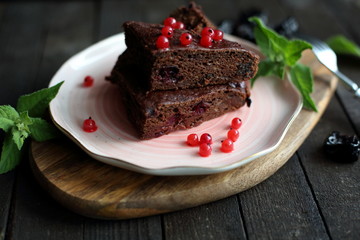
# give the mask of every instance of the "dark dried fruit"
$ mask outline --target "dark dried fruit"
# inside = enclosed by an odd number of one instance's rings
[[[168,119],[168,124],[171,125],[176,126],[182,121],[183,117],[180,113],[177,113],[175,114]]]
[[[180,79],[178,77],[179,69],[177,67],[173,66],[168,66],[160,69],[159,73],[161,80],[165,83],[175,83],[179,81]]]
[[[208,109],[210,105],[207,103],[202,101],[200,102],[192,108],[192,112],[193,111],[197,114],[203,114]]]
[[[360,141],[355,135],[353,136],[340,135],[340,133],[336,131],[334,131],[325,139],[324,144],[324,146],[325,154],[331,159],[337,162],[353,162],[357,160],[358,160],[360,153]]]
[[[232,34],[234,25],[234,22],[231,20],[230,20],[226,19],[228,20],[224,20],[218,25],[218,29],[224,32],[224,33],[231,34]]]
[[[233,33],[233,34],[241,37],[242,38],[255,42],[254,36],[253,33],[254,24],[247,20],[251,17],[259,17],[267,26],[268,18],[268,14],[263,11],[259,9],[253,8],[242,12],[239,16],[239,18],[234,26]]]
[[[294,34],[299,30],[299,24],[295,18],[290,16],[286,18],[278,24],[274,26],[274,25],[268,22],[268,14],[260,9],[252,8],[247,10],[243,11],[239,14],[239,18],[235,21],[227,19],[222,21],[219,25],[219,29],[220,29],[225,33],[230,33],[253,42],[255,42],[254,34],[253,31],[254,27],[254,23],[247,21],[251,17],[257,17],[261,19],[264,24],[271,27],[278,33],[288,38],[292,38]]]
[[[298,31],[299,25],[297,21],[294,17],[288,17],[280,23],[274,27],[274,30],[278,33],[288,38],[290,38]]]

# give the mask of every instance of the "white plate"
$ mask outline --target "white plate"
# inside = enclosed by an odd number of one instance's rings
[[[138,140],[132,126],[128,121],[121,102],[121,98],[117,87],[104,80],[105,76],[108,76],[118,57],[125,49],[124,34],[120,33],[93,45],[69,59],[58,71],[50,82],[50,87],[65,80],[57,96],[50,104],[50,110],[54,123],[68,136],[92,157],[105,163],[143,173],[158,175],[192,175],[216,173],[226,171],[243,165],[259,157],[272,151],[279,145],[290,125],[302,108],[302,100],[297,90],[288,82],[270,78],[261,78],[256,82],[251,94],[252,104],[250,108],[246,107],[206,122],[199,126],[188,130],[178,131],[162,137],[145,141]],[[199,157],[197,147],[189,147],[185,143],[188,134],[193,133],[201,134],[207,132],[213,136],[213,153],[208,157]],[[243,121],[243,125],[240,130],[240,138],[235,144],[235,150],[231,153],[224,153],[220,151],[221,140],[225,139],[230,123],[234,117],[240,117]],[[88,133],[82,130],[82,121],[90,116],[95,120],[99,128],[96,132]],[[95,79],[94,87],[86,88],[82,86],[85,75],[92,75]],[[249,49],[255,46],[237,38],[231,38]]]

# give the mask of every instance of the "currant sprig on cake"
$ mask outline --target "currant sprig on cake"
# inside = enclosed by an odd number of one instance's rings
[[[181,22],[172,17],[168,17],[163,22],[164,26],[161,31],[161,35],[157,38],[156,45],[158,49],[164,50],[169,49],[170,45],[170,40],[173,36],[176,29],[185,29],[185,25]],[[209,27],[204,27],[201,33],[201,37],[199,42],[200,46],[208,48],[212,47],[214,42],[218,42],[223,40],[223,32],[220,30],[215,30]],[[182,33],[179,39],[182,46],[189,46],[193,40],[193,36],[189,33]]]
[[[189,33],[183,33],[182,35],[181,33],[180,40],[181,45],[186,46],[190,45],[192,41],[192,39],[193,39],[191,34]]]

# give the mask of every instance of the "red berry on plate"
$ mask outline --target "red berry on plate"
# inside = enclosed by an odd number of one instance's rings
[[[214,31],[213,29],[209,27],[205,27],[205,29],[204,27],[201,33],[202,36],[208,36],[213,37],[214,35]]]
[[[178,20],[175,24],[174,28],[177,29],[185,29],[185,27],[184,23],[183,23],[179,21]]]
[[[233,151],[234,149],[234,145],[232,140],[228,139],[227,139],[223,141],[222,142],[221,151],[225,153],[228,153]]]
[[[200,143],[203,143],[212,144],[212,138],[210,134],[206,133],[205,133],[201,135],[200,139]]]
[[[234,118],[231,123],[231,128],[235,129],[239,129],[240,128],[242,124],[242,120],[239,118]]]
[[[203,157],[209,157],[207,156],[211,155],[212,149],[211,145],[206,143],[201,143],[199,147],[199,155]]]
[[[213,42],[213,40],[210,36],[206,35],[203,35],[200,40],[200,45],[204,47],[211,47]]]
[[[223,32],[220,30],[216,30],[215,29],[214,34],[212,38],[216,41],[221,41],[223,38]]]
[[[169,26],[166,26],[162,28],[162,35],[166,37],[171,38],[173,35],[173,28]]]
[[[199,139],[197,134],[190,134],[189,136],[188,134],[187,140],[187,144],[190,146],[195,146],[199,145]]]
[[[90,76],[86,76],[84,79],[83,86],[86,87],[91,87],[94,83],[94,78]]]
[[[156,45],[158,49],[165,49],[169,48],[169,39],[166,37],[162,35],[160,36],[159,36],[156,42]]]
[[[239,131],[236,129],[230,129],[227,134],[228,139],[229,139],[234,142],[236,142],[238,140],[239,136]]]
[[[90,117],[88,119],[84,120],[83,125],[83,130],[86,132],[92,132],[96,131],[98,127],[97,126],[95,121]]]
[[[165,26],[169,26],[173,28],[175,28],[176,20],[176,19],[172,17],[169,17],[164,20],[164,24]]]
[[[183,33],[180,37],[180,41],[181,45],[186,46],[188,46],[192,41],[192,35],[188,33]]]

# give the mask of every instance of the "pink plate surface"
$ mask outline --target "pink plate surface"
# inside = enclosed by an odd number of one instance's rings
[[[125,50],[124,34],[120,33],[93,45],[69,59],[58,71],[50,82],[50,87],[61,81],[65,81],[56,98],[50,103],[50,110],[54,123],[68,136],[92,157],[105,163],[143,173],[159,175],[191,175],[217,173],[238,167],[274,150],[280,143],[293,120],[299,112],[302,106],[302,101],[300,95],[289,82],[268,78],[261,78],[257,81],[252,90],[252,104],[250,108],[245,107],[204,123],[196,128],[176,132],[155,139],[143,141],[138,140],[132,125],[128,122],[117,86],[104,80],[111,70],[119,54]],[[210,133],[213,138],[213,154],[208,157],[199,157],[197,147],[190,147],[184,144],[189,133]],[[220,151],[221,140],[225,139],[231,120],[235,117],[240,117],[243,122],[240,132],[240,138],[235,144],[235,150],[231,153],[224,153]],[[98,126],[98,131],[91,133],[82,131],[82,121],[90,116],[95,120]],[[81,86],[86,75],[94,76],[95,81],[94,85],[88,88]],[[243,46],[250,48],[254,46],[240,39],[231,38],[241,42]]]

